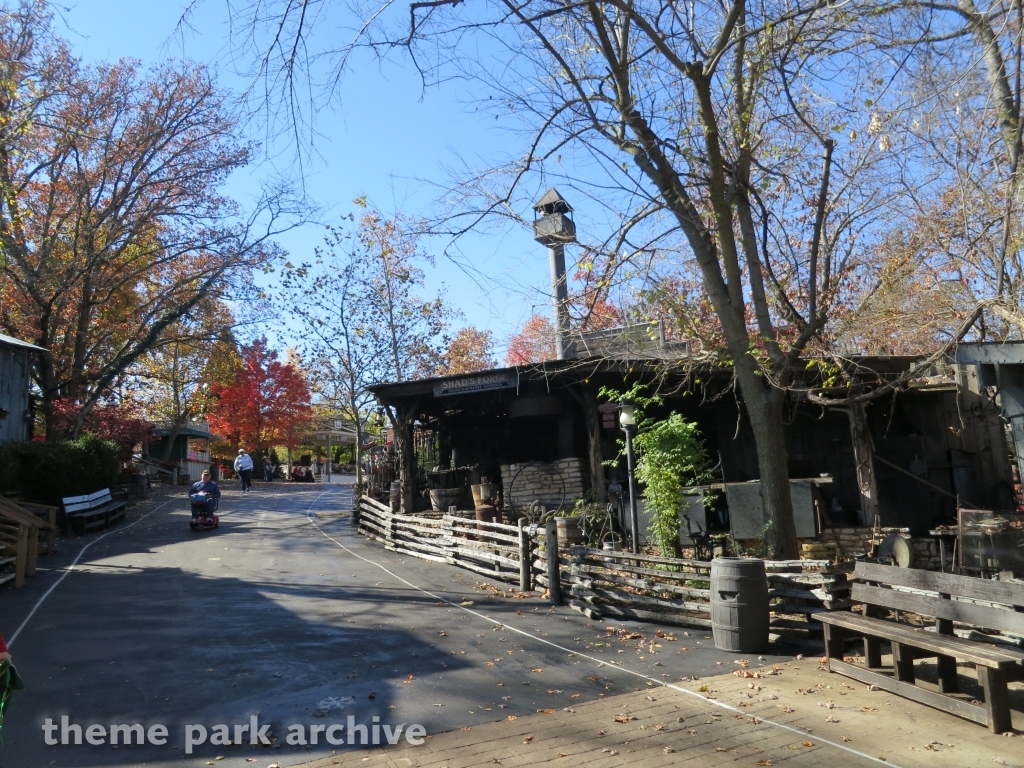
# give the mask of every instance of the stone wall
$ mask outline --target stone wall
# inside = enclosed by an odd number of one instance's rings
[[[502,483],[505,495],[505,503],[518,507],[524,507],[537,500],[550,510],[562,505],[563,510],[571,509],[573,498],[582,496],[589,487],[587,471],[580,459],[570,458],[551,463],[529,462],[501,466]]]
[[[938,542],[933,538],[912,538],[907,528],[879,528],[878,533],[878,542],[892,534],[898,534],[910,542],[913,555],[912,567],[920,569],[937,571],[941,570]],[[831,530],[823,531],[820,538],[823,543],[835,543],[837,539],[847,557],[854,553],[867,553],[871,551],[876,529],[869,527],[837,527],[834,536]],[[947,570],[952,563],[952,551],[946,551]]]

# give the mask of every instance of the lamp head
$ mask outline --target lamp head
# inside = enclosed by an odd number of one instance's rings
[[[630,400],[624,400],[620,402],[619,411],[619,424],[624,430],[636,427],[635,406]]]

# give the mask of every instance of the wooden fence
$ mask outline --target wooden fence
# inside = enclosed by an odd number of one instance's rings
[[[364,496],[359,499],[359,531],[370,538],[380,542],[389,550],[432,561],[453,564],[494,579],[516,583],[529,590],[529,583],[523,583],[523,577],[528,575],[532,543],[526,531],[519,527],[499,523],[481,522],[455,515],[432,513],[420,513],[412,515],[394,514],[388,506]]]
[[[710,562],[599,550],[583,546],[557,548],[558,585],[550,599],[561,603],[563,594],[571,607],[589,617],[631,619],[706,630],[711,627]],[[432,561],[453,564],[487,577],[521,585],[520,589],[549,589],[548,543],[554,541],[554,528],[532,527],[480,522],[455,515],[435,513],[395,514],[386,505],[366,497],[359,498],[359,531],[393,551]],[[765,561],[774,630],[820,634],[820,623],[809,620],[814,613],[849,607],[847,579],[826,561]]]

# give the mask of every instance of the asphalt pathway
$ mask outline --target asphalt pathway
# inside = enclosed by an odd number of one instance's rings
[[[221,528],[201,534],[190,533],[185,496],[137,506],[123,524],[109,532],[64,540],[59,555],[40,559],[41,571],[24,589],[0,591],[0,626],[8,636],[18,630],[12,651],[27,686],[11,703],[0,753],[0,768],[55,766],[290,766],[355,747],[326,744],[324,730],[335,723],[421,724],[429,734],[563,708],[677,681],[719,674],[734,667],[735,656],[716,651],[706,634],[639,624],[593,622],[566,608],[553,609],[538,597],[522,598],[505,585],[457,568],[397,555],[358,535],[340,511],[349,508],[350,487],[258,485],[250,495],[229,491],[221,503]],[[146,729],[167,727],[167,744],[124,745],[46,745],[43,726],[49,717],[58,726],[63,715],[86,732],[89,725],[140,724]],[[201,725],[210,733],[221,723],[239,744],[200,744],[187,756],[186,726]],[[321,727],[317,745],[285,743],[293,725]],[[251,746],[249,732],[234,730],[256,718],[273,745]],[[747,660],[754,666],[792,659],[797,649],[779,648],[774,656]]]

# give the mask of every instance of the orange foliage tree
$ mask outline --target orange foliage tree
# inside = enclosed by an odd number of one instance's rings
[[[493,351],[493,338],[490,330],[479,330],[471,326],[460,329],[450,343],[436,372],[439,375],[458,375],[493,368],[497,365]]]
[[[293,362],[280,362],[276,351],[269,349],[266,339],[262,338],[241,349],[240,359],[234,371],[233,381],[226,384],[214,382],[210,387],[211,408],[208,415],[211,431],[226,436],[236,451],[240,446],[262,452],[275,443],[284,443],[293,448],[302,427],[312,418],[310,387],[302,373]]]
[[[264,202],[247,218],[220,191],[229,174],[249,162],[249,148],[232,137],[235,129],[223,96],[204,68],[170,64],[145,74],[130,60],[97,67],[84,67],[54,34],[46,4],[27,1],[0,16],[0,247],[0,330],[31,341],[49,352],[38,356],[35,372],[48,438],[80,433],[92,409],[112,390],[127,370],[207,298],[240,298],[250,289],[250,269],[266,265],[274,249],[268,243],[277,217]],[[80,407],[67,429],[62,429],[53,404],[61,398]]]

